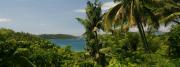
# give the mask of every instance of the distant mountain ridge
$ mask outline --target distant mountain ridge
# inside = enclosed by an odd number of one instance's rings
[[[42,34],[38,36],[40,36],[40,37],[48,39],[75,39],[80,37],[72,35],[66,34]]]

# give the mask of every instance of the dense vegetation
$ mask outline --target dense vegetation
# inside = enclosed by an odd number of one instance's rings
[[[150,48],[153,52],[150,54],[145,53],[143,49],[143,44],[140,38],[140,35],[136,32],[130,32],[125,35],[115,34],[114,35],[110,34],[99,35],[98,38],[102,44],[102,49],[100,49],[100,52],[105,54],[107,63],[106,62],[106,66],[111,67],[137,67],[141,66],[144,67],[148,66],[163,67],[179,67],[180,61],[180,56],[179,52],[180,52],[179,48],[180,34],[179,29],[180,31],[180,25],[176,25],[172,28],[171,32],[163,34],[164,35],[156,35],[152,34],[147,36],[148,42],[150,44]],[[91,66],[99,67],[99,65],[93,62],[93,58],[90,57],[87,53],[81,52],[75,52],[71,51],[69,45],[65,48],[63,48],[56,46],[48,41],[37,36],[26,33],[19,32],[15,32],[11,30],[7,29],[0,29],[0,37],[1,41],[0,46],[0,67],[7,67],[18,66],[22,67],[26,66],[33,67],[33,66],[42,67],[46,66],[51,67],[57,66],[57,67],[61,66],[66,67],[72,66],[79,67],[93,67]]]
[[[114,2],[119,3],[113,7],[103,14],[101,9],[102,3],[97,0],[94,2],[88,1],[86,9],[86,19],[76,18],[84,27],[86,31],[83,35],[86,40],[86,47],[84,52],[74,52],[70,50],[70,46],[63,48],[56,46],[52,43],[47,40],[35,35],[30,34],[21,32],[15,32],[11,30],[7,29],[0,29],[0,67],[27,67],[25,66],[34,67],[93,67],[180,67],[180,27],[179,23],[180,13],[180,0],[114,0]],[[170,29],[170,31],[162,34],[157,34],[160,25],[167,25],[169,24],[174,24]],[[128,31],[130,30],[128,29],[133,27],[137,27],[139,31],[135,32]],[[99,30],[105,31],[105,34],[99,34]],[[143,29],[148,25],[148,31]],[[46,37],[51,38],[49,35]],[[59,35],[56,36],[59,37]]]
[[[44,39],[37,36],[26,33],[20,32],[15,32],[11,30],[7,29],[0,29],[0,63],[0,67],[28,67],[26,66],[32,67],[36,66],[38,67],[42,67],[46,66],[48,67],[61,66],[68,65],[74,61],[71,60],[75,60],[76,58],[76,54],[79,54],[77,53],[73,53],[68,46],[64,48],[59,48],[61,47],[56,46],[47,40]],[[71,61],[69,61],[70,59]]]
[[[99,50],[107,55],[105,56],[108,56],[109,60],[109,66],[112,67],[150,67],[148,66],[157,67],[179,67],[180,61],[180,57],[178,49],[180,33],[177,32],[178,30],[177,28],[179,27],[180,29],[180,25],[178,25],[172,28],[174,29],[170,31],[172,32],[176,32],[177,33],[166,33],[162,35],[158,35],[150,34],[152,35],[147,35],[148,42],[150,46],[149,47],[151,51],[151,53],[146,53],[146,51],[144,51],[143,43],[140,37],[139,33],[129,32],[123,36],[118,34],[116,35],[101,35],[100,38],[103,43],[103,49]],[[172,41],[171,38],[173,39]],[[171,42],[173,41],[173,43]],[[172,46],[173,45],[173,48]]]
[[[38,36],[40,36],[40,37],[48,39],[75,39],[79,37],[75,36],[66,34],[43,34]]]

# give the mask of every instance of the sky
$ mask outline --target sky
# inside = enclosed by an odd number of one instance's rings
[[[58,33],[65,34],[69,34],[79,36],[85,31],[82,25],[78,23],[78,22],[75,18],[79,17],[81,18],[85,18],[85,12],[84,8],[86,7],[86,2],[89,0],[0,0],[0,28],[4,28],[13,29],[14,31],[21,32],[27,32],[33,34],[60,34]],[[102,3],[104,3],[102,7],[103,12],[104,11],[106,11],[110,8],[116,5],[116,4],[113,3],[112,0],[101,0]],[[159,29],[162,31],[168,32],[170,27],[166,27],[161,26]],[[138,29],[136,28],[131,28],[130,31],[138,31]],[[92,1],[94,0],[90,0]]]
[[[12,29],[18,32],[26,32],[34,34],[60,34],[58,33],[64,34],[81,35],[84,31],[84,29],[82,25],[78,23],[78,21],[74,18],[79,17],[85,18],[84,8],[86,7],[86,2],[89,0],[0,0],[0,28],[5,28]],[[111,0],[103,0],[102,2],[106,3],[105,4],[103,7],[103,10],[107,10],[109,7],[113,5],[113,1],[112,3]]]

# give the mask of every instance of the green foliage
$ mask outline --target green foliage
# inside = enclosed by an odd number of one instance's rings
[[[168,57],[169,51],[168,52],[170,45],[169,47],[168,42],[171,42],[167,39],[169,39],[169,35],[165,34],[161,35],[153,35],[155,34],[150,35],[150,33],[147,37],[149,45],[150,43],[150,48],[152,51],[152,53],[150,54],[146,54],[144,50],[143,52],[143,44],[138,33],[130,32],[129,33],[120,35],[116,35],[106,34],[99,36],[100,42],[101,40],[103,44],[103,48],[100,51],[106,54],[106,58],[108,62],[109,60],[109,67],[147,67],[151,66],[160,67],[178,67],[179,63],[179,61],[174,61],[179,59],[177,58],[179,57],[174,57],[174,59],[171,59],[171,57]],[[174,42],[178,43],[180,42],[176,41]],[[178,30],[177,28],[176,30]]]
[[[173,57],[180,57],[180,52],[179,54],[180,50],[179,47],[180,49],[180,41],[179,43],[180,39],[180,25],[176,25],[174,26],[173,26],[169,34],[169,40],[168,38],[169,42],[169,55],[171,55]]]
[[[65,48],[61,48],[57,46],[56,46],[52,43],[47,40],[46,40],[35,35],[32,35],[27,33],[19,32],[15,32],[11,30],[7,29],[0,29],[0,63],[0,67],[28,67],[36,67],[34,66],[41,67],[47,67],[62,66],[66,64],[68,62],[75,59],[77,57],[72,57],[77,54],[73,52],[70,49],[70,47]]]

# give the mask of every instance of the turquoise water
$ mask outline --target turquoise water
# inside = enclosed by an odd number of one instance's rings
[[[53,39],[49,40],[53,43],[54,43],[59,46],[62,47],[69,46],[67,45],[71,46],[71,50],[78,51],[84,51],[85,44],[85,40],[83,39]]]

